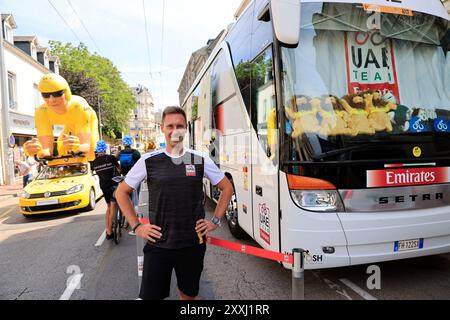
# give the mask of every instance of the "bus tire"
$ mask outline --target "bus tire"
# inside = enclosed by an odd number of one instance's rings
[[[241,228],[238,222],[238,207],[236,194],[235,189],[233,183],[233,194],[229,205],[226,212],[226,217],[229,228],[232,235],[237,239],[244,239],[247,235],[245,231]]]

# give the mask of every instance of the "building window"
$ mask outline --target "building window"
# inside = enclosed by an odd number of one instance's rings
[[[43,103],[40,91],[39,92],[38,85],[36,84],[34,84],[33,87],[34,100],[34,104],[35,108],[37,108]]]
[[[17,101],[17,90],[16,79],[16,75],[10,72],[8,72],[8,88],[9,104],[9,108],[12,109],[17,109],[18,106]]]
[[[13,36],[13,31],[11,27],[7,24],[5,22],[5,31],[6,35],[5,36],[5,40],[11,43],[14,43]]]
[[[37,60],[37,51],[36,47],[32,42],[31,47],[31,55],[33,59]]]
[[[48,70],[49,68],[49,58],[47,54],[44,54],[44,65]]]

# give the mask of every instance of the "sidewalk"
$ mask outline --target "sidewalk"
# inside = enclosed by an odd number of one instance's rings
[[[23,186],[22,177],[18,178],[17,178],[13,186],[0,185],[0,201],[15,197],[19,197],[23,189]]]

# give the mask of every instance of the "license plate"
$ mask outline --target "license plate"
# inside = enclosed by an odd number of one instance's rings
[[[52,200],[45,200],[37,201],[36,204],[37,206],[52,205],[57,204],[59,203],[58,199],[54,199]]]
[[[424,243],[424,239],[414,239],[410,240],[404,240],[395,242],[394,248],[394,252],[408,251],[411,250],[423,249]]]

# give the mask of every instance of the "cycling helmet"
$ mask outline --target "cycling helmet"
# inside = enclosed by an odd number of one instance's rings
[[[133,144],[133,140],[131,136],[130,135],[127,135],[123,138],[122,142],[124,146],[131,146]]]
[[[63,90],[64,90],[66,100],[70,100],[72,96],[71,91],[69,85],[65,79],[61,76],[56,74],[51,73],[43,76],[40,81],[39,84],[38,88],[41,93],[50,93],[57,92]]]
[[[98,153],[105,153],[107,150],[107,146],[105,142],[106,141],[100,140],[97,142],[97,146],[95,152]]]

